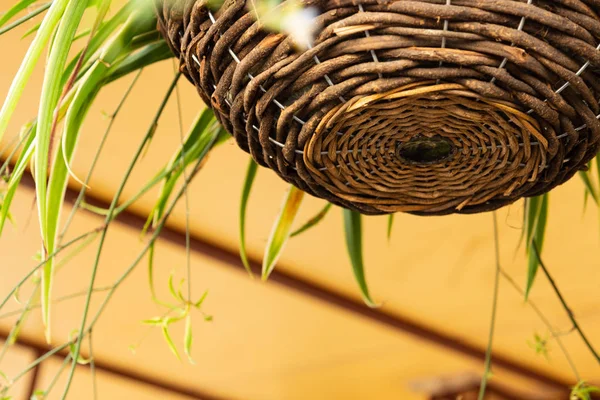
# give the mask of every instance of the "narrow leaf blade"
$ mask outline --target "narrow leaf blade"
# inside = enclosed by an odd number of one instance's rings
[[[36,138],[37,142],[35,154],[35,167],[34,171],[36,183],[36,193],[41,231],[46,253],[54,253],[54,232],[48,230],[48,219],[58,218],[59,209],[51,209],[49,216],[47,205],[47,183],[50,146],[55,111],[58,105],[62,90],[61,79],[64,67],[66,63],[73,39],[89,0],[83,0],[76,2],[71,2],[67,6],[57,30],[55,39],[48,57],[38,112],[38,126]],[[53,260],[51,259],[43,268],[42,279],[42,318],[46,328],[46,340],[50,343],[50,302],[53,273]]]
[[[323,209],[319,211],[320,212],[310,219],[304,224],[290,235],[290,237],[294,237],[306,231],[320,223],[328,213],[332,205],[331,203],[328,203]]]
[[[194,303],[194,307],[198,309],[200,309],[202,305],[208,294],[208,290],[207,289],[196,303]]]
[[[262,272],[262,279],[266,281],[273,270],[291,233],[291,228],[300,206],[305,192],[291,185],[285,197],[284,203],[279,215],[276,220],[269,238],[263,259]]]
[[[7,23],[11,19],[22,11],[26,9],[38,0],[20,0],[15,4],[7,11],[2,15],[0,17],[0,27]]]
[[[5,25],[0,21],[0,36],[18,27],[40,14],[47,10],[51,6],[50,2],[39,7],[33,11],[21,18],[8,25],[4,26]],[[38,24],[35,30],[36,32],[39,27]],[[3,16],[5,17],[8,15],[6,14]],[[4,21],[7,22],[7,20]],[[6,18],[1,18],[4,19]]]
[[[591,179],[589,171],[579,171],[579,175],[582,180],[584,184],[586,189],[586,193],[591,196],[595,203],[598,205],[598,196],[597,191],[592,182]]]
[[[526,250],[529,251],[531,243],[535,230],[541,208],[541,199],[539,196],[526,199],[525,210],[526,215],[525,218],[525,240]]]
[[[351,262],[355,278],[361,291],[364,302],[370,307],[377,307],[377,306],[370,296],[364,271],[364,264],[362,250],[362,225],[361,216],[358,212],[345,209],[343,210],[344,220],[345,234],[347,249]]]
[[[525,292],[525,300],[527,300],[538,270],[539,264],[539,255],[537,251],[541,252],[544,240],[546,226],[548,213],[548,195],[546,194],[541,197],[539,211],[535,224],[535,228],[532,235],[528,252],[528,267],[527,280]],[[535,249],[531,244],[535,242]]]
[[[181,361],[181,358],[177,349],[172,339],[168,329],[168,324],[167,326],[166,324],[162,326],[162,332],[166,342],[168,346],[171,351],[176,357],[177,359]]]
[[[245,235],[246,217],[247,207],[250,194],[256,175],[258,166],[256,162],[251,158],[247,170],[242,193],[240,206],[239,227],[240,249],[240,256],[243,264],[248,273],[252,276],[252,273],[246,250],[246,239]]]
[[[188,315],[186,318],[184,338],[184,349],[186,356],[187,354],[188,359],[191,364],[195,364],[195,363],[191,355],[191,351],[193,339],[191,319],[191,315]]]
[[[394,221],[394,215],[396,214],[391,214],[388,216],[387,231],[387,238],[389,242],[391,239],[392,232]]]
[[[192,125],[182,147],[174,156],[169,163],[164,169],[167,173],[158,199],[154,207],[152,215],[154,227],[162,217],[165,210],[168,204],[168,201],[179,179],[183,174],[185,168],[200,161],[204,160],[218,140],[221,128],[216,121],[214,114],[211,109],[204,109],[198,116]]]

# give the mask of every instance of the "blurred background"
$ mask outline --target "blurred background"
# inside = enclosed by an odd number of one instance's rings
[[[340,209],[334,208],[320,225],[290,241],[269,282],[249,278],[237,256],[240,195],[249,157],[230,142],[215,149],[188,190],[193,297],[198,298],[208,289],[203,311],[214,319],[208,323],[201,313],[193,314],[193,363],[176,360],[159,330],[141,323],[165,312],[151,298],[145,261],[120,286],[93,332],[93,349],[83,346],[86,358],[93,351],[96,380],[89,365],[79,367],[68,399],[91,399],[95,388],[102,399],[418,399],[473,399],[481,378],[490,322],[495,266],[492,214],[438,217],[397,215],[390,242],[386,239],[386,217],[365,217],[364,250],[370,291],[382,307],[372,310],[362,304],[346,253]],[[582,380],[600,383],[600,366],[574,331],[566,314],[544,276],[539,274],[528,302],[505,278],[501,280],[489,399],[568,399],[568,388],[578,379],[554,339],[530,303],[536,305],[560,336]],[[584,188],[578,177],[552,192],[543,258],[590,340],[600,347],[600,219],[592,200],[584,211]],[[171,60],[145,70],[115,123],[90,184],[87,201],[93,205],[107,207],[174,74]],[[77,294],[86,290],[96,249],[93,244],[63,264],[55,280],[51,346],[45,342],[39,310],[33,310],[17,341],[0,362],[0,371],[12,377],[55,344],[64,343],[79,326],[84,298]],[[27,175],[13,205],[14,224],[6,229],[0,242],[0,297],[4,297],[34,265],[40,242],[32,179]],[[147,242],[139,233],[158,193],[153,190],[139,200],[110,229],[100,266],[92,309],[98,308],[106,289],[123,273]],[[273,172],[260,169],[250,198],[247,228],[248,249],[256,269],[260,264],[263,250],[287,187]],[[159,299],[169,299],[168,278],[173,272],[177,282],[186,276],[186,211],[183,200],[169,221],[155,254],[155,282]],[[176,97],[172,97],[151,143],[121,198],[129,199],[167,162],[181,143]],[[111,114],[131,81],[131,75],[104,89],[83,130],[73,167],[78,177],[85,178]],[[498,212],[501,266],[520,287],[527,280],[524,249],[517,249],[523,217],[521,202]],[[20,40],[29,25],[1,37],[0,98],[4,97],[31,39]],[[60,370],[68,353],[63,350],[32,370],[12,390],[14,400],[29,399],[36,389],[47,388]],[[36,114],[42,68],[40,64],[4,140],[7,145],[19,132],[21,126]],[[184,132],[203,106],[193,87],[183,80],[179,82]],[[71,236],[102,226],[102,217],[83,210],[76,215]],[[17,317],[6,312],[24,307],[12,300],[0,316],[0,338],[6,338]],[[325,205],[322,200],[307,197],[296,220],[299,224],[311,218]],[[170,329],[176,345],[182,353],[183,323]],[[51,398],[59,398],[67,374],[60,375]],[[72,200],[81,186],[73,180],[66,196]],[[19,295],[25,299],[32,289],[26,284]],[[3,10],[13,2],[0,0]]]

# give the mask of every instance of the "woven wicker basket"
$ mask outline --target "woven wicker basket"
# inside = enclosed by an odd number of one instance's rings
[[[367,215],[401,211],[422,214],[472,213],[496,209],[520,198],[542,194],[571,178],[576,171],[583,169],[598,150],[600,131],[598,100],[600,96],[600,0],[433,0],[411,1],[358,0],[310,0],[305,3],[319,10],[317,36],[309,50],[299,51],[289,36],[263,30],[242,0],[228,0],[217,10],[208,9],[204,0],[156,0],[159,27],[180,61],[182,70],[239,145],[261,165],[273,169],[282,178],[309,193]]]

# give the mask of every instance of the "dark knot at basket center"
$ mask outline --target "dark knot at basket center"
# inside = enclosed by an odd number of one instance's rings
[[[419,135],[412,138],[406,142],[398,142],[396,153],[398,157],[407,162],[413,164],[430,164],[439,163],[447,160],[454,154],[454,146],[449,140],[440,136],[428,137]]]

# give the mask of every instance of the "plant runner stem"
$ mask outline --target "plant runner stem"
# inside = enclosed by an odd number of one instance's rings
[[[532,241],[534,251],[541,267],[544,273],[549,281],[571,321],[575,330],[577,331],[584,342],[599,364],[600,364],[600,356],[594,348],[582,330],[569,306],[567,305],[566,301],[562,295],[555,282],[542,260],[540,256],[536,242]]]

